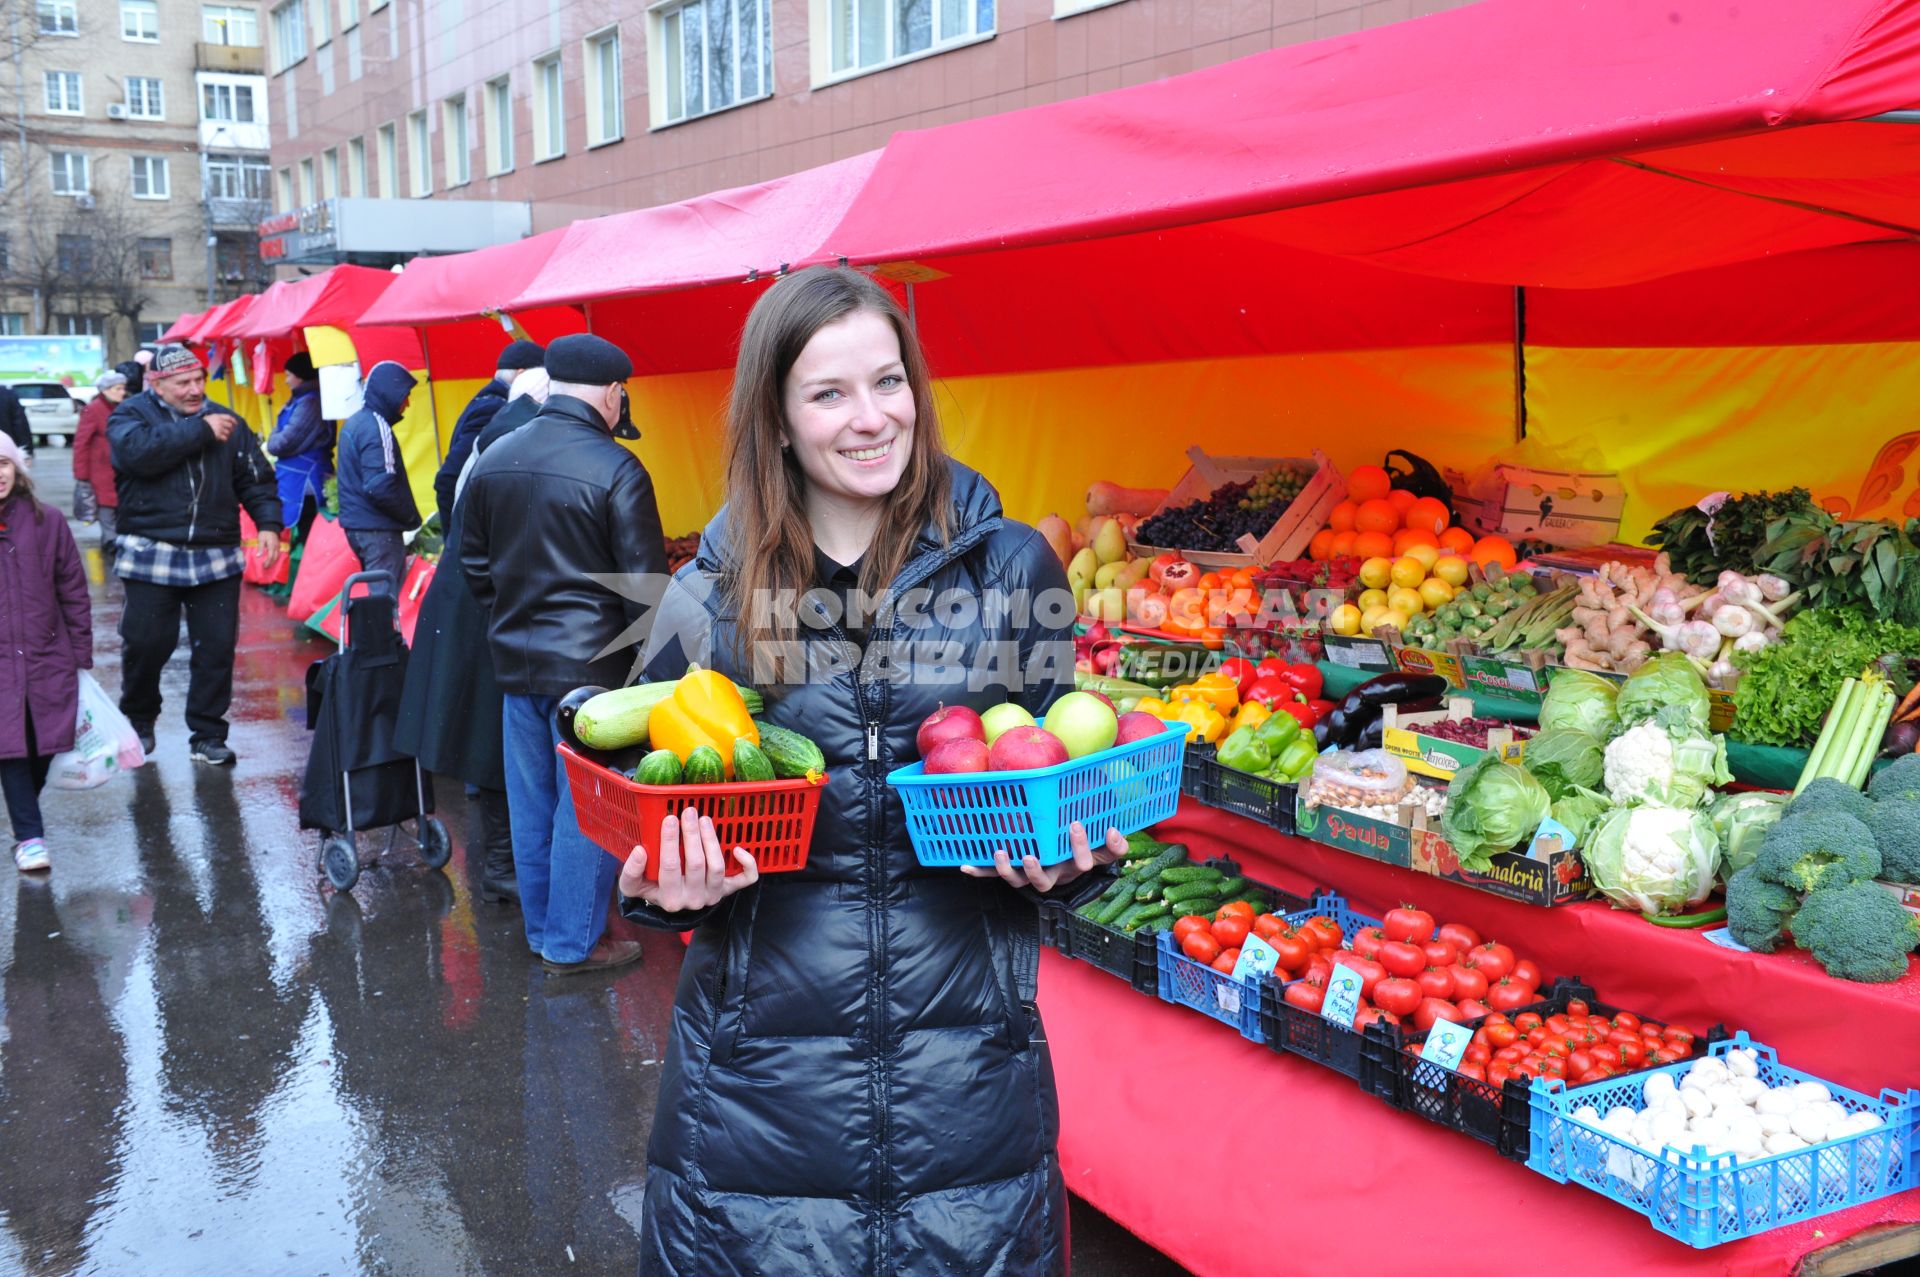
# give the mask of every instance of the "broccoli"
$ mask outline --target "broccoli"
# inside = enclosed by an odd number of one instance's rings
[[[1890,881],[1920,884],[1920,800],[1894,798],[1877,801],[1864,822],[1873,834],[1882,860],[1882,867],[1878,876]]]
[[[1821,811],[1838,810],[1864,822],[1873,804],[1860,790],[1841,781],[1823,777],[1808,784],[1788,805],[1782,815],[1791,816]]]
[[[1883,866],[1870,829],[1859,819],[1838,810],[1815,810],[1785,817],[1768,830],[1753,865],[1761,878],[1801,893],[1877,876]]]
[[[1800,897],[1788,888],[1760,878],[1752,865],[1735,872],[1726,883],[1726,902],[1729,928],[1733,938],[1751,950],[1770,953],[1777,948],[1787,927],[1800,906]]]
[[[1866,790],[1874,800],[1883,802],[1897,799],[1920,800],[1920,754],[1908,754],[1898,758],[1872,777]]]
[[[1888,891],[1870,882],[1854,882],[1818,890],[1808,896],[1793,921],[1796,941],[1810,951],[1832,977],[1865,982],[1888,982],[1900,979],[1908,969],[1907,955],[1920,943],[1920,921]]]

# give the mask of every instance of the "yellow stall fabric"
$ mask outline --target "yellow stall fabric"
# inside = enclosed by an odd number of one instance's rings
[[[433,482],[444,450],[436,438],[437,407],[434,394],[424,389],[428,384],[425,369],[410,369],[417,383],[405,413],[393,426],[417,505],[424,520],[437,508]],[[359,362],[351,336],[338,328],[317,326],[304,329],[308,351],[316,367]],[[368,368],[360,369],[363,378]]]

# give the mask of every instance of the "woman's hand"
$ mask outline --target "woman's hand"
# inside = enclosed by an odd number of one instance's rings
[[[1017,867],[1004,848],[995,852],[996,867],[992,869],[981,866],[961,866],[962,872],[975,877],[998,876],[1014,887],[1031,887],[1043,892],[1073,880],[1097,867],[1117,862],[1127,854],[1128,844],[1125,837],[1116,829],[1109,828],[1104,844],[1097,850],[1090,848],[1085,830],[1079,821],[1070,824],[1069,837],[1072,859],[1051,867],[1042,866],[1036,856],[1026,855]]]
[[[619,887],[624,896],[639,899],[663,912],[673,913],[711,908],[735,892],[758,882],[757,866],[752,854],[737,846],[733,853],[743,871],[730,876],[726,873],[726,861],[711,819],[699,816],[690,806],[677,818],[670,815],[661,824],[659,882],[646,880],[647,852],[636,845],[620,872]]]

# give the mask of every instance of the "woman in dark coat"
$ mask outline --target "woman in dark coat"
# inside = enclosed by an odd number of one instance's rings
[[[22,872],[49,868],[39,801],[54,756],[73,747],[79,699],[78,671],[92,668],[91,606],[78,548],[63,516],[37,501],[23,454],[10,438],[0,437],[0,785],[13,829],[15,863]]]
[[[747,852],[733,849],[744,871],[728,879],[710,823],[668,819],[660,840],[661,883],[644,882],[645,852],[636,849],[621,876],[623,913],[646,925],[698,929],[681,973],[650,1143],[641,1235],[642,1274],[886,1274],[1045,1275],[1065,1273],[1066,1198],[1055,1155],[1057,1113],[1051,1069],[1036,1009],[1037,914],[1026,886],[1045,890],[1125,853],[1117,832],[1095,853],[1076,829],[1074,862],[1044,870],[1034,860],[968,875],[917,863],[887,771],[915,759],[918,724],[942,702],[982,709],[1012,698],[1037,716],[1071,683],[1071,599],[1062,567],[1038,533],[1005,517],[989,482],[943,456],[924,363],[908,323],[884,289],[856,271],[818,268],[781,280],[755,306],[743,335],[729,424],[728,504],[704,531],[698,558],[678,573],[654,622],[644,659],[648,678],[677,677],[692,660],[767,692],[766,720],[809,735],[825,753],[829,772],[806,869],[760,880]],[[820,587],[843,598],[856,589],[878,597],[1039,600],[1032,612],[912,607],[826,626],[807,603],[786,636],[742,602]],[[809,661],[776,672],[762,662],[789,636]],[[891,658],[891,670],[846,659],[855,647]]]

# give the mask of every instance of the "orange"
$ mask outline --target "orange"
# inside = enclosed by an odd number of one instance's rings
[[[1335,533],[1353,530],[1358,504],[1351,500],[1343,500],[1334,507],[1329,516],[1328,528]]]
[[[1391,480],[1386,471],[1379,466],[1364,465],[1354,469],[1348,476],[1349,499],[1358,502],[1386,498],[1391,490]]]
[[[1388,493],[1387,498],[1404,517],[1406,511],[1418,501],[1417,495],[1405,490],[1395,489]]]
[[[1330,545],[1331,557],[1336,558],[1351,557],[1354,553],[1354,545],[1359,534],[1351,530],[1336,533]]]
[[[1336,534],[1329,528],[1316,533],[1310,543],[1308,550],[1309,559],[1316,562],[1328,560],[1332,552],[1332,543]]]
[[[1363,558],[1389,557],[1393,552],[1392,538],[1384,532],[1368,531],[1356,534],[1351,553]]]
[[[1401,525],[1400,513],[1386,499],[1371,499],[1362,503],[1356,516],[1354,527],[1361,532],[1372,532],[1389,534],[1399,529]]]
[[[1497,563],[1504,568],[1511,568],[1517,563],[1517,555],[1513,546],[1506,538],[1496,535],[1490,535],[1475,542],[1469,554],[1470,562],[1483,567],[1490,563]]]
[[[1444,503],[1435,498],[1425,497],[1413,501],[1404,513],[1404,521],[1407,528],[1427,531],[1437,538],[1449,525],[1451,516]]]
[[[1472,549],[1475,542],[1474,536],[1463,528],[1455,526],[1448,528],[1440,534],[1438,542],[1439,548],[1456,555],[1467,555]]]
[[[1437,547],[1437,539],[1433,533],[1422,528],[1408,527],[1393,534],[1393,547],[1396,555],[1405,555],[1411,547],[1418,546]]]

